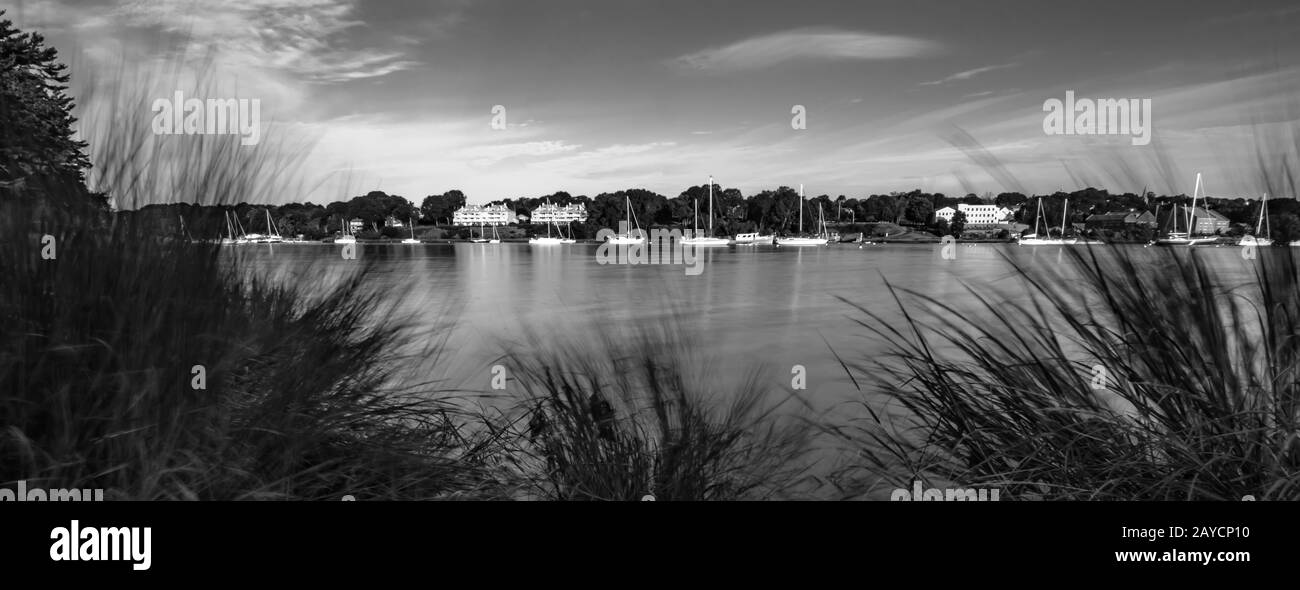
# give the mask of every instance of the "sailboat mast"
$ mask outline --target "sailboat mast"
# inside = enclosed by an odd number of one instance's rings
[[[1190,238],[1194,233],[1194,226],[1197,197],[1201,190],[1202,177],[1200,173],[1197,173],[1196,179],[1191,207],[1188,214],[1188,237]]]
[[[1063,217],[1061,227],[1061,238],[1065,238],[1065,230],[1067,218],[1068,208],[1068,198],[1064,199],[1063,212]]]
[[[1258,235],[1262,229],[1264,221],[1264,214],[1266,206],[1267,196],[1266,192],[1261,202],[1260,213],[1259,218],[1257,222],[1256,233]]]
[[[804,188],[802,183],[800,186],[800,201],[799,208],[800,218],[799,227],[799,231],[802,235],[803,229],[802,221],[803,217],[804,192]]]
[[[1042,215],[1042,197],[1038,197],[1038,203],[1037,212],[1035,218],[1035,224],[1034,235],[1038,237],[1039,225],[1039,220]]]
[[[709,201],[708,218],[709,222],[708,229],[708,236],[712,237],[714,228],[713,219],[713,193],[712,189],[713,183],[713,178],[710,174],[709,179],[709,184],[708,189]]]
[[[1269,196],[1268,192],[1265,192],[1264,197],[1264,207],[1260,213],[1260,217],[1264,218],[1264,237],[1269,239],[1273,238],[1273,228],[1269,224],[1269,218],[1264,212],[1269,210]]]

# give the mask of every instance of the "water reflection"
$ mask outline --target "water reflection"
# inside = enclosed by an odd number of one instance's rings
[[[1065,267],[1064,248],[985,244],[957,246],[955,259],[944,260],[937,245],[699,248],[704,272],[691,276],[678,264],[599,264],[594,245],[467,244],[369,245],[357,247],[357,260],[344,260],[337,245],[306,244],[244,249],[238,253],[272,279],[326,287],[364,265],[367,284],[378,289],[420,328],[441,329],[448,348],[440,359],[417,365],[427,378],[483,390],[506,345],[523,343],[526,328],[546,338],[582,339],[596,329],[619,337],[634,337],[638,325],[676,321],[678,329],[686,330],[719,375],[742,380],[756,363],[767,365],[776,376],[788,375],[793,364],[807,367],[809,397],[820,406],[854,397],[855,390],[828,349],[828,344],[847,359],[859,360],[879,355],[886,347],[852,322],[858,314],[835,297],[839,295],[889,319],[901,317],[885,282],[933,296],[959,310],[972,306],[965,283],[993,290],[1008,301],[1025,303],[1026,292],[1014,277],[1006,258],[1027,266]],[[1231,281],[1250,279],[1253,266],[1243,263],[1235,249],[1205,249],[1202,254]],[[1159,253],[1143,251],[1136,255],[1153,257]]]

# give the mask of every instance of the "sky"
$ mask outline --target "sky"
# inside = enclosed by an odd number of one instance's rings
[[[324,0],[23,0],[11,3],[7,19],[44,33],[79,76],[129,66],[171,72],[206,64],[215,97],[259,99],[265,137],[278,135],[311,141],[302,194],[282,194],[279,200],[329,202],[376,189],[418,200],[457,188],[473,203],[567,191],[577,196],[641,187],[672,196],[709,178],[745,193],[803,184],[807,193],[855,196],[918,189],[955,194],[1013,191],[1040,193],[1094,186],[1111,190],[1191,194],[1195,173],[1203,173],[1208,195],[1254,197],[1286,188],[1264,184],[1258,163],[1295,168],[1297,140],[1289,131],[1300,116],[1300,7],[1292,1],[1214,2],[1187,1],[861,0],[845,2],[688,1]],[[1151,100],[1151,144],[1135,146],[1128,136],[1048,135],[1044,130],[1044,101],[1065,99],[1067,90],[1080,97]],[[186,83],[177,80],[150,90],[162,98]],[[504,107],[504,128],[493,128],[494,106]],[[276,149],[273,141],[241,149]],[[800,107],[804,128],[793,125]]]

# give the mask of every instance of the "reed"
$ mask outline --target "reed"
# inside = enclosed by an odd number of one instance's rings
[[[830,428],[851,451],[853,459],[837,470],[835,480],[845,495],[880,498],[919,479],[932,485],[999,487],[1004,499],[1095,500],[1189,500],[1294,499],[1300,492],[1300,293],[1295,255],[1284,247],[1259,249],[1256,258],[1211,256],[1196,250],[1110,246],[1066,248],[1060,264],[1038,264],[1003,252],[1011,274],[994,284],[966,284],[962,298],[940,298],[890,285],[895,315],[848,301],[859,313],[858,324],[890,346],[888,356],[844,364],[864,382],[863,419]]]
[[[681,316],[672,316],[660,328],[641,328],[625,339],[594,328],[587,332],[601,335],[589,340],[568,340],[554,335],[529,337],[527,346],[512,349],[502,360],[515,377],[513,398],[519,403],[497,429],[514,433],[508,448],[521,490],[532,497],[561,500],[638,500],[650,496],[657,500],[741,500],[798,497],[808,482],[812,430],[799,417],[799,407],[765,384],[773,382],[757,370],[739,384],[724,388],[708,375],[709,362],[697,351],[703,350],[680,329]]]
[[[301,289],[258,276],[235,251],[210,240],[161,237],[130,214],[106,212],[86,197],[84,188],[30,179],[0,202],[0,422],[0,482],[28,481],[32,486],[106,489],[109,499],[337,499],[342,497],[412,499],[499,495],[479,456],[484,446],[468,437],[458,405],[430,391],[393,390],[392,373],[412,335],[397,327],[406,323],[366,285],[369,265],[363,256],[333,283]],[[97,86],[81,96],[92,105],[81,117],[95,167],[89,181],[121,207],[179,201],[225,205],[274,197],[302,164],[302,143],[272,138],[252,150],[231,136],[156,136],[150,131],[149,104],[157,79],[124,67],[115,86]],[[219,228],[195,228],[193,236],[216,236]]]

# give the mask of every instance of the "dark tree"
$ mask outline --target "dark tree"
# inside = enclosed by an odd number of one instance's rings
[[[952,220],[949,226],[951,235],[959,238],[963,231],[967,221],[965,213],[959,210],[953,214]]]
[[[66,66],[58,62],[56,49],[44,46],[44,38],[39,33],[22,33],[8,20],[0,20],[0,187],[18,189],[37,180],[43,183],[57,182],[62,187],[77,187],[84,194],[84,170],[91,166],[85,153],[86,143],[74,139],[73,100],[66,94],[69,78]]]

